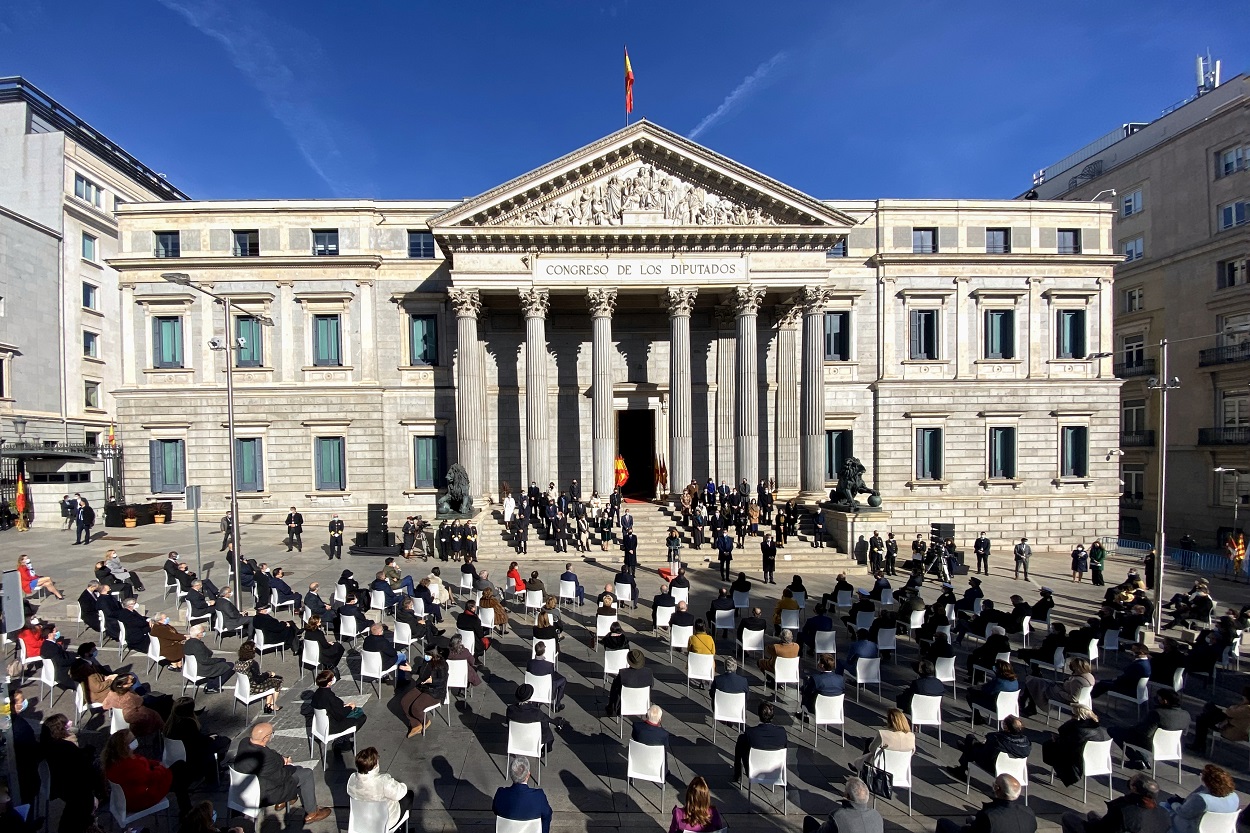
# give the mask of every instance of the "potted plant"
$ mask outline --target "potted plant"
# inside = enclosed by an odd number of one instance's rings
[[[126,528],[134,528],[137,524],[137,511],[132,507],[126,507],[124,514],[124,524]]]
[[[155,505],[153,517],[153,522],[156,524],[162,524],[166,523],[166,517],[164,504],[159,503]]]

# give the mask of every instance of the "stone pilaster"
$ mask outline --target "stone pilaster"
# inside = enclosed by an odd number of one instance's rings
[[[476,289],[449,289],[449,298],[457,317],[456,397],[457,407],[457,461],[467,470],[472,494],[477,496],[488,492],[485,481],[486,466],[485,415],[482,406],[484,379],[480,346],[478,342],[478,317],[482,308],[480,296]]]
[[[670,493],[676,495],[689,484],[693,477],[691,366],[690,319],[698,292],[697,288],[683,288],[673,287],[668,290],[666,298],[670,317],[669,400],[668,416],[669,442],[668,480]]]
[[[825,498],[824,477],[824,315],[829,296],[828,290],[821,287],[805,287],[799,294],[797,299],[802,309],[803,325],[801,372],[800,436],[800,486],[802,498],[806,500],[820,500]]]
[[[799,376],[796,362],[798,327],[802,314],[801,307],[791,304],[778,308],[777,315],[778,332],[776,345],[777,381],[774,436],[776,441],[776,462],[775,475],[778,488],[785,491],[796,490],[800,484],[800,473]]]
[[[526,434],[527,477],[522,482],[532,481],[544,485],[550,481],[550,432],[547,343],[545,331],[545,323],[549,308],[549,294],[547,289],[532,288],[527,290],[519,290],[520,303],[526,322],[525,370]]]
[[[765,290],[749,286],[735,288],[732,298],[735,313],[736,335],[735,366],[735,484],[744,478],[751,484],[757,483],[759,459],[759,392],[757,358],[757,330],[758,312],[765,295]]]
[[[602,496],[608,495],[614,489],[615,433],[615,417],[613,407],[613,362],[612,319],[618,292],[614,289],[587,289],[587,298],[592,316],[592,473],[594,488]]]

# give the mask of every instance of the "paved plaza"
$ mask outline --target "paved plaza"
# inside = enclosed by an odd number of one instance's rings
[[[788,815],[781,814],[781,794],[756,791],[753,808],[731,778],[734,731],[719,727],[714,741],[707,692],[694,690],[687,696],[684,658],[668,659],[667,638],[651,632],[649,602],[620,616],[633,645],[643,649],[657,679],[651,699],[665,710],[664,725],[673,735],[666,794],[662,803],[657,784],[624,784],[626,742],[617,737],[617,720],[603,718],[602,655],[589,647],[585,625],[594,612],[590,605],[568,614],[559,665],[569,684],[555,745],[538,773],[555,812],[554,830],[618,829],[667,830],[672,805],[682,799],[686,783],[697,773],[709,780],[714,802],[733,830],[799,830],[805,813],[824,817],[832,808],[862,742],[881,725],[882,714],[912,677],[915,645],[902,636],[897,662],[883,662],[883,698],[866,689],[857,705],[848,686],[846,747],[836,732],[823,734],[815,747],[811,730],[801,731],[793,715],[798,705],[793,689],[782,695],[777,722],[790,732]],[[491,797],[505,782],[506,711],[529,656],[529,630],[512,604],[510,633],[492,644],[483,683],[448,712],[441,710],[427,734],[407,740],[390,683],[357,693],[358,653],[348,653],[336,691],[346,700],[363,704],[369,718],[356,743],[380,749],[382,770],[406,782],[416,794],[411,830],[494,830]],[[73,534],[43,530],[1,535],[10,565],[19,553],[30,553],[38,572],[53,577],[69,601],[77,597],[106,549],[115,547],[148,587],[139,597],[149,613],[173,607],[162,601],[160,568],[165,551],[176,548],[196,570],[193,524],[182,521],[163,526],[105,530],[89,547],[72,547]],[[987,780],[974,777],[971,795],[944,770],[958,757],[953,745],[969,730],[961,659],[959,697],[946,697],[942,748],[931,728],[924,729],[914,761],[914,816],[908,817],[905,797],[877,802],[890,830],[932,830],[938,816],[964,817],[989,798]],[[363,585],[381,565],[381,558],[347,556],[328,562],[319,533],[307,535],[303,552],[286,553],[280,526],[245,526],[242,546],[246,556],[284,567],[292,587],[303,592],[310,581],[320,581],[325,599],[342,569],[353,569]],[[1055,588],[1055,619],[1068,622],[1093,614],[1104,589],[1070,582],[1068,553],[1035,553],[1030,582],[1013,581],[1006,552],[996,556],[984,585],[987,597],[1003,603],[1016,591],[1032,602],[1043,584]],[[298,761],[309,760],[306,711],[312,684],[290,656],[265,655],[264,667],[285,677],[273,747]],[[1080,789],[1051,788],[1039,745],[1047,734],[1044,715],[1025,722],[1034,742],[1028,804],[1042,819],[1041,829],[1057,829],[1060,813],[1073,809],[1102,811],[1106,781],[1091,786],[1089,806],[1081,806]],[[340,744],[316,772],[319,801],[336,809],[330,819],[307,827],[311,830],[347,829],[346,782],[352,766],[351,744]],[[199,693],[204,728],[240,739],[258,715],[231,714],[233,695]],[[1230,704],[1247,680],[1241,672],[1221,672],[1213,692],[1193,681],[1184,701],[1195,715],[1205,700]],[[776,586],[758,585],[758,550],[748,545],[745,557],[736,562],[757,582],[751,599],[769,614],[790,574],[782,563]],[[202,575],[223,583],[227,571],[215,525],[202,525]],[[692,611],[702,617],[718,587],[716,572],[698,560],[692,568]],[[616,560],[596,564],[569,553],[588,595],[611,579]],[[1205,760],[1186,759],[1184,785],[1178,788],[1173,764],[1159,766],[1163,790],[1186,794],[1197,785],[1196,770]],[[131,655],[125,661],[158,690],[177,692],[178,673],[146,674],[147,659]],[[1213,590],[1219,609],[1250,600],[1246,587],[1216,578]],[[1246,750],[1220,742],[1214,759],[1240,777],[1246,776]],[[51,598],[39,603],[39,617],[63,623],[62,632],[74,635],[64,603]],[[774,696],[750,660],[749,722],[760,699]],[[832,589],[834,573],[806,568],[803,577],[812,595]],[[558,578],[558,563],[549,555],[533,563],[521,558],[521,570],[540,569],[549,587]],[[261,830],[301,829],[302,814],[297,804],[283,825],[280,814],[267,816]],[[1106,726],[1135,721],[1131,706],[1114,707],[1097,704]],[[73,708],[67,692],[53,706],[36,700],[27,714],[33,719]],[[657,593],[661,581],[651,570],[640,569],[637,580],[644,601]],[[1114,555],[1108,559],[1107,581],[1120,581],[1133,561]],[[102,745],[101,718],[95,716],[82,734],[83,743]],[[484,557],[481,564],[501,584],[508,562]],[[1168,579],[1167,590],[1187,589],[1194,576],[1179,574]],[[419,580],[437,562],[401,565]],[[227,818],[224,790],[203,794],[217,804],[220,817]],[[1112,657],[1097,672],[1104,678],[1126,660]],[[117,667],[117,652],[111,643],[100,659]],[[1115,794],[1122,792],[1127,774],[1116,765]],[[455,583],[459,565],[444,565],[444,576]],[[732,640],[717,638],[720,654],[732,651]],[[234,659],[231,639],[216,653]],[[454,611],[442,625],[454,633]],[[929,582],[924,595],[931,601],[937,589]],[[26,693],[37,698],[38,686],[31,681]],[[958,577],[956,591],[966,588],[967,577]],[[866,586],[862,570],[851,583]]]

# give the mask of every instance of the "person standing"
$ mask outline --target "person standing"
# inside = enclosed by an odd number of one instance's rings
[[[291,552],[296,547],[302,553],[302,529],[304,521],[302,514],[297,511],[296,507],[291,506],[288,514],[285,520],[286,527],[288,531],[287,544],[287,552]]]
[[[696,505],[692,511],[691,522],[691,528],[693,543],[693,549],[700,550],[705,541],[707,520],[702,505]]]
[[[884,542],[877,530],[874,530],[869,542],[869,557],[870,571],[874,574],[883,569],[885,551]]]
[[[976,573],[989,575],[988,563],[991,545],[991,541],[983,530],[974,542],[974,552],[976,556]]]
[[[812,518],[813,524],[813,529],[812,548],[825,548],[825,520],[823,510],[818,507],[814,510]]]
[[[401,530],[403,556],[407,559],[411,559],[414,553],[416,541],[416,534],[417,528],[412,516],[407,516]]]
[[[1071,558],[1072,582],[1083,583],[1083,579],[1084,573],[1088,571],[1089,563],[1088,555],[1083,545],[1079,545],[1072,551]]]
[[[95,512],[86,499],[80,497],[76,523],[76,539],[75,544],[89,544],[91,539],[91,531],[95,522]]]
[[[734,545],[732,538],[725,529],[716,540],[716,548],[718,552],[718,558],[720,569],[720,577],[722,581],[730,581],[730,570]]]
[[[1106,560],[1106,550],[1100,539],[1096,539],[1091,545],[1089,549],[1089,563],[1091,574],[1091,583],[1095,586],[1104,586],[1105,582],[1103,574]]]
[[[628,572],[630,576],[636,576],[636,572],[638,564],[637,554],[638,540],[631,527],[623,532],[621,540],[621,547],[623,554],[623,571]]]
[[[885,541],[885,568],[887,573],[893,576],[897,575],[897,563],[898,543],[893,532],[889,532]]]
[[[342,542],[344,530],[344,524],[336,511],[333,515],[328,525],[329,539],[329,561],[337,558],[341,561],[342,555]]]
[[[219,551],[225,551],[231,542],[232,524],[231,514],[225,513],[219,523],[219,530],[223,536],[221,546]]]
[[[1022,537],[1019,543],[1015,546],[1013,551],[1015,568],[1015,572],[1014,579],[1018,580],[1022,569],[1023,569],[1025,581],[1029,581],[1028,569],[1028,565],[1031,554],[1031,547],[1029,546],[1027,537]]]
[[[766,533],[761,543],[762,565],[763,579],[765,583],[775,584],[774,576],[776,560],[777,547],[775,542],[771,533]]]
[[[68,531],[72,528],[76,519],[77,500],[71,499],[67,493],[60,501],[61,512],[64,523],[63,530]]]

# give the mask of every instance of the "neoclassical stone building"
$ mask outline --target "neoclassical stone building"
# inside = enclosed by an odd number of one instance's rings
[[[362,525],[367,502],[431,514],[440,478],[452,461],[466,466],[478,497],[497,499],[502,485],[580,481],[584,492],[610,490],[618,453],[631,471],[626,490],[654,496],[661,469],[673,490],[688,482],[774,479],[780,492],[814,499],[826,495],[844,456],[859,457],[900,534],[948,520],[964,535],[1028,536],[1042,544],[1114,532],[1118,509],[1118,382],[1111,372],[1112,214],[1105,204],[1031,201],[819,201],[644,120],[466,202],[289,201],[153,203],[122,207],[123,251],[112,262],[122,275],[123,384],[116,392],[124,441],[151,453],[128,461],[129,492],[176,499],[187,483],[201,484],[209,505],[226,506],[225,354],[206,345],[223,328],[221,306],[160,276],[174,270],[232,301],[237,421],[236,457],[245,517],[278,521],[294,503],[313,521],[334,511]]]

